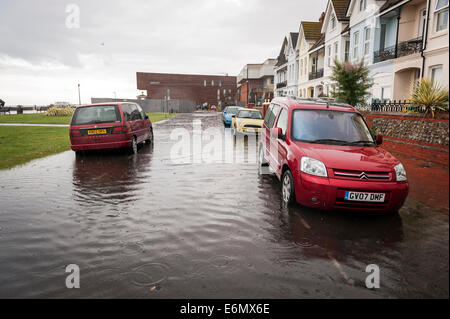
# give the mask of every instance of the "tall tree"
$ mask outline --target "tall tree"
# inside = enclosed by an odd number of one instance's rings
[[[331,96],[340,102],[347,103],[353,106],[364,105],[367,97],[370,95],[370,89],[373,85],[373,82],[369,75],[370,69],[364,65],[364,61],[362,61],[358,64],[352,64],[348,62],[340,62],[335,60],[330,79],[336,83],[336,87],[331,91]]]

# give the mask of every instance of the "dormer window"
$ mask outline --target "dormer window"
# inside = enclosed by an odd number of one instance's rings
[[[359,0],[359,11],[361,12],[365,10],[366,10],[367,6],[367,0]]]
[[[331,29],[334,30],[336,26],[336,16],[335,18],[334,13],[331,17],[330,23],[331,25]]]

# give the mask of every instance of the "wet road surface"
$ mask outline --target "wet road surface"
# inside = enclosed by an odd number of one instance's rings
[[[219,115],[198,113],[182,115],[155,127],[155,146],[144,146],[136,157],[114,152],[78,157],[71,151],[34,161],[24,166],[0,172],[0,298],[28,297],[127,298],[420,298],[448,298],[449,246],[448,216],[409,199],[399,214],[383,216],[340,212],[322,212],[296,206],[287,208],[281,206],[280,184],[274,175],[260,175],[254,161],[256,149],[247,145],[247,154],[236,152],[246,160],[233,163],[174,164],[170,159],[170,149],[176,141],[170,139],[171,129],[182,127],[192,130],[192,119],[202,119],[202,128],[215,126],[226,133],[225,139],[231,139],[228,129],[224,130]],[[370,290],[365,287],[366,267],[370,264],[377,264],[381,271],[380,289]],[[67,289],[65,267],[76,263],[81,269],[81,289]]]

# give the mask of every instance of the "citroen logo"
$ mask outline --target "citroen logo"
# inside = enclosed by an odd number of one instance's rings
[[[360,179],[363,180],[367,180],[368,178],[368,177],[365,172],[362,172],[359,176]]]

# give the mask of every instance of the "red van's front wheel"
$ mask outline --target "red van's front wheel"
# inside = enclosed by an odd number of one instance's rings
[[[295,196],[294,184],[293,177],[291,172],[288,168],[284,173],[282,177],[282,194],[283,202],[287,205],[293,203]]]

